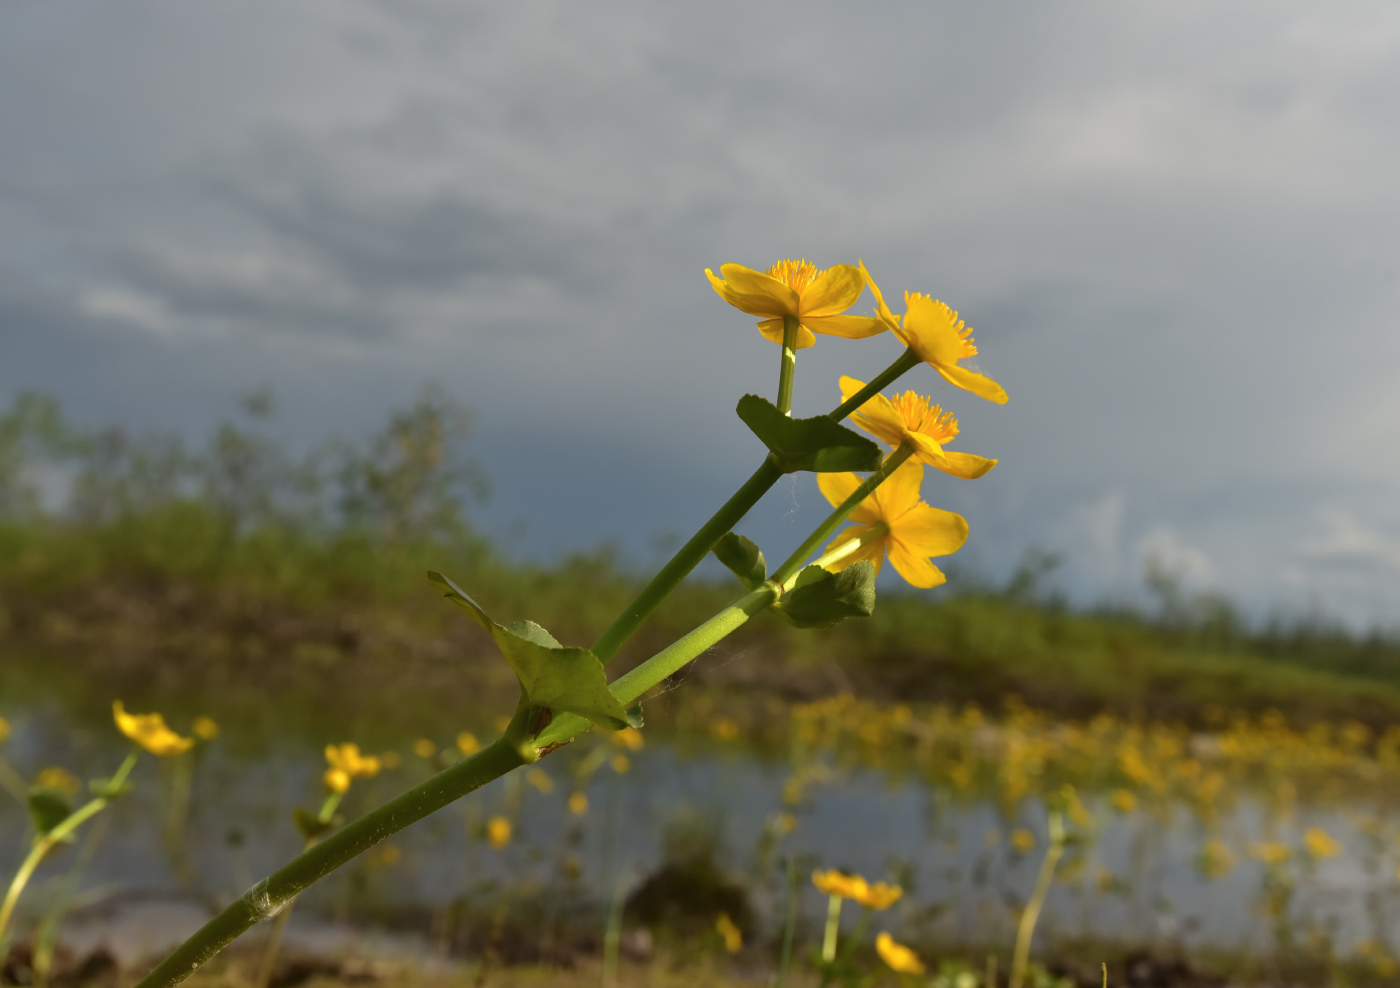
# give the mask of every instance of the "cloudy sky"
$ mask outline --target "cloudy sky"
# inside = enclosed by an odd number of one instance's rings
[[[707,287],[703,268],[804,256],[823,266],[862,258],[888,291],[919,290],[947,300],[975,327],[983,369],[1007,386],[1011,403],[993,407],[919,369],[906,378],[963,418],[959,447],[1004,461],[975,484],[930,475],[924,496],[970,518],[969,564],[1001,578],[1030,545],[1065,551],[1061,583],[1085,600],[1134,594],[1153,554],[1199,589],[1222,589],[1254,608],[1321,606],[1356,621],[1400,622],[1400,126],[1400,6],[1290,2],[781,4],[238,2],[8,2],[0,15],[0,401],[29,388],[54,393],[80,422],[205,433],[252,387],[270,384],[279,398],[278,430],[292,443],[363,433],[433,380],[476,411],[476,448],[496,491],[479,518],[515,551],[544,557],[611,538],[642,560],[669,534],[687,534],[755,467],[761,453],[732,410],[743,392],[774,393],[779,352]],[[824,338],[800,357],[795,411],[814,415],[836,404],[839,374],[872,375],[899,352],[885,337],[855,342]],[[815,485],[805,478],[779,484],[746,527],[773,556],[784,555],[824,513]]]

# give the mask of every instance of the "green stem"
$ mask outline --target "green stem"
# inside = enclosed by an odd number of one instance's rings
[[[80,826],[107,806],[109,802],[108,797],[97,797],[69,815],[50,831],[36,838],[29,854],[22,863],[14,876],[3,901],[0,905],[0,938],[3,938],[17,902],[34,871],[47,853],[55,846],[64,841]],[[113,777],[110,784],[113,791],[119,790],[135,763],[139,752],[132,750]]]
[[[518,752],[502,738],[496,742],[347,825],[254,886],[195,933],[140,982],[140,988],[171,987],[190,975],[198,966],[252,926],[278,913],[296,894],[383,839],[525,763]]]
[[[717,542],[734,527],[776,482],[783,474],[770,458],[766,458],[750,478],[665,565],[590,648],[605,663],[622,647],[661,603],[714,547]],[[840,421],[878,392],[922,361],[912,350],[907,350],[862,390],[827,415],[835,421]]]
[[[821,958],[828,965],[835,961],[841,909],[844,897],[837,895],[830,895],[827,918],[825,928]]]
[[[769,579],[783,587],[801,568],[814,551],[836,531],[854,509],[858,506],[906,460],[914,453],[914,446],[903,444],[885,459],[880,468],[873,473],[839,506],[826,519],[781,566]]]
[[[800,327],[800,320],[794,316],[784,316],[784,336],[782,345],[779,387],[776,406],[780,412],[790,417],[795,370],[796,352],[796,343]]]
[[[1066,837],[1061,814],[1053,811],[1049,816],[1049,828],[1050,844],[1041,865],[1033,891],[1020,920],[1009,981],[1009,988],[1022,988],[1029,960],[1030,946],[1037,921],[1051,887],[1056,867],[1064,849]]]
[[[291,917],[295,904],[295,896],[278,914],[264,950],[258,972],[253,982],[254,988],[267,988],[270,982],[283,935]],[[343,797],[343,793],[331,791],[327,795],[317,815],[317,820],[323,824],[330,823]],[[317,838],[311,837],[304,842],[303,853],[317,843]]]
[[[778,970],[773,988],[783,988],[788,971],[790,967],[797,912],[798,886],[796,859],[790,854],[786,863],[787,893],[782,944]]]

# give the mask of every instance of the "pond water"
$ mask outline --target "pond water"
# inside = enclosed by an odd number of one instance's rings
[[[659,867],[678,835],[714,841],[718,863],[748,887],[759,917],[776,918],[784,895],[781,862],[791,854],[801,863],[802,914],[815,923],[825,904],[806,879],[813,867],[837,867],[904,883],[907,898],[877,921],[884,928],[958,942],[1011,943],[1018,907],[1030,891],[1046,845],[1044,806],[1035,798],[1024,800],[1011,819],[993,799],[962,799],[914,780],[893,782],[871,769],[839,772],[807,792],[790,833],[778,828],[787,765],[732,744],[675,745],[650,740],[621,775],[604,763],[586,786],[590,807],[582,816],[569,811],[568,796],[578,784],[570,774],[591,742],[567,747],[538,766],[555,785],[517,773],[420,822],[304,896],[306,916],[329,915],[369,900],[400,909],[439,909],[456,900],[523,886],[548,887],[566,873],[600,901],[620,882],[629,887]],[[1246,795],[1211,832],[1235,849],[1236,862],[1220,877],[1206,878],[1198,864],[1206,834],[1192,812],[1114,812],[1106,796],[1084,795],[1100,826],[1094,841],[1073,850],[1049,901],[1037,937],[1092,935],[1121,940],[1270,950],[1280,930],[1326,931],[1344,953],[1364,941],[1392,942],[1397,930],[1395,862],[1384,845],[1347,808],[1301,809],[1281,822]],[[198,750],[182,847],[167,839],[173,764],[144,755],[135,774],[138,790],[110,810],[101,843],[82,874],[79,902],[184,895],[217,907],[299,851],[302,839],[289,821],[292,806],[317,807],[324,761],[319,750],[294,739],[238,755],[221,739]],[[11,718],[12,734],[0,754],[27,778],[56,763],[84,779],[109,773],[127,751],[114,732],[72,723],[58,707],[39,707]],[[1297,860],[1287,867],[1290,894],[1280,906],[1279,870],[1249,857],[1244,849],[1266,837],[1299,846],[1306,828],[1321,827],[1343,847],[1334,858]],[[429,775],[429,761],[404,753],[402,766],[353,786],[345,812],[359,813]],[[28,817],[16,800],[0,796],[0,865],[9,875],[22,852]],[[517,820],[510,843],[495,849],[481,837],[484,821],[499,814]],[[45,866],[29,899],[39,903],[76,854],[70,849]],[[1030,831],[1035,845],[1019,852],[1009,838],[1018,827]],[[1265,908],[1271,894],[1285,924]]]

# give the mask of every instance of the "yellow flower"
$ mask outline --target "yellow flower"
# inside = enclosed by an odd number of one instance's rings
[[[814,346],[816,333],[854,339],[875,335],[889,328],[882,319],[841,314],[855,302],[865,287],[861,271],[853,266],[840,264],[822,272],[804,260],[781,260],[763,273],[737,264],[721,265],[721,277],[716,277],[709,268],[705,272],[716,292],[730,304],[749,314],[763,317],[758,326],[765,339],[781,344],[784,336],[784,316],[797,317],[800,322],[796,349]]]
[[[616,746],[624,747],[633,752],[640,750],[644,745],[644,737],[641,731],[631,727],[627,727],[619,731],[613,732],[608,735],[610,741]]]
[[[414,742],[413,746],[413,750],[415,754],[422,758],[427,759],[433,758],[437,752],[437,746],[431,739],[421,738]]]
[[[914,446],[917,459],[952,475],[965,479],[975,479],[989,472],[999,461],[965,453],[945,451],[941,448],[959,434],[958,421],[928,399],[909,390],[891,400],[882,394],[875,394],[857,411],[849,416],[854,423],[895,448],[906,442]],[[866,383],[844,375],[839,381],[843,400],[850,400]]]
[[[180,736],[168,727],[160,713],[140,714],[130,714],[125,711],[122,702],[118,700],[113,703],[114,720],[121,733],[149,752],[160,757],[166,757],[181,754],[191,749],[195,743],[194,739]]]
[[[569,796],[568,802],[568,806],[570,813],[576,816],[584,816],[588,812],[589,802],[586,793],[580,791],[576,791]]]
[[[847,875],[833,869],[826,872],[814,871],[812,878],[814,886],[825,894],[848,898],[866,907],[877,910],[887,909],[902,897],[903,891],[901,887],[880,882],[871,885],[860,875]]]
[[[877,314],[897,337],[950,383],[998,403],[1007,403],[1007,394],[1001,386],[983,375],[959,366],[959,361],[976,355],[978,351],[971,336],[971,329],[958,319],[958,314],[942,302],[917,293],[905,293],[906,313],[902,320],[893,314],[884,301],[881,292],[861,263],[860,270],[877,303]]]
[[[1113,791],[1110,801],[1114,809],[1124,814],[1130,814],[1134,812],[1137,806],[1137,797],[1132,791],[1120,788]]]
[[[343,794],[349,789],[352,780],[356,778],[371,778],[378,774],[381,769],[381,759],[372,755],[362,755],[357,744],[348,742],[340,745],[327,745],[324,752],[329,767],[323,775],[323,782],[328,791]]]
[[[500,849],[508,844],[512,835],[512,826],[509,820],[503,817],[497,816],[490,819],[487,824],[486,833],[488,841],[493,848]]]
[[[546,773],[542,769],[535,768],[527,772],[525,777],[527,782],[535,788],[542,794],[546,795],[553,791],[555,784],[554,780]]]
[[[460,732],[456,739],[456,746],[464,757],[468,757],[480,750],[481,746],[475,735],[467,731]]]
[[[721,912],[717,917],[715,927],[723,939],[726,951],[730,953],[736,953],[743,947],[743,939],[742,932],[726,913]]]
[[[1207,878],[1215,879],[1224,876],[1234,867],[1235,857],[1223,841],[1218,838],[1212,838],[1206,842],[1202,849],[1198,862],[1202,872]]]
[[[1034,834],[1030,830],[1023,828],[1018,828],[1011,833],[1010,842],[1016,851],[1023,854],[1028,853],[1033,850],[1036,844],[1036,839]]]
[[[893,970],[899,973],[921,975],[925,973],[925,966],[913,950],[896,942],[888,932],[881,932],[876,939],[877,952],[883,961]]]
[[[71,796],[75,795],[81,787],[81,782],[69,772],[61,767],[54,766],[43,769],[38,775],[35,781],[37,787],[53,789]]]
[[[950,554],[962,546],[968,535],[967,522],[957,514],[932,507],[918,498],[924,466],[916,459],[911,458],[901,465],[848,516],[857,525],[842,532],[828,546],[828,551],[857,538],[869,540],[857,550],[828,567],[833,571],[839,571],[863,559],[871,560],[877,574],[886,553],[897,572],[914,587],[929,588],[943,584],[946,578],[930,561],[930,557]],[[833,506],[838,506],[859,487],[861,480],[851,473],[818,474],[819,488]]]
[[[217,723],[210,717],[201,715],[195,719],[192,725],[192,733],[202,741],[210,741],[218,736],[219,730]]]
[[[625,754],[618,754],[611,757],[610,764],[615,773],[620,774],[625,774],[630,771],[631,765],[630,759]]]
[[[1315,859],[1321,859],[1335,857],[1341,854],[1343,849],[1341,844],[1320,828],[1312,827],[1307,830],[1304,837],[1304,844],[1309,854]]]
[[[1276,865],[1287,861],[1291,856],[1291,849],[1286,845],[1278,842],[1254,843],[1249,850],[1250,855],[1256,859],[1269,865]]]

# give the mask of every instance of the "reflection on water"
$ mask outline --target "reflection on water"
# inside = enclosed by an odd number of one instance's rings
[[[363,905],[421,911],[505,888],[573,883],[598,900],[618,877],[637,880],[662,862],[666,835],[688,827],[718,835],[721,864],[747,884],[760,915],[774,917],[782,893],[778,862],[795,853],[806,868],[834,866],[898,880],[911,892],[889,917],[890,925],[948,941],[1011,942],[1019,906],[1032,884],[1045,842],[1042,804],[1031,796],[1009,818],[994,800],[961,798],[916,780],[894,783],[868,768],[830,773],[806,791],[790,833],[783,817],[787,765],[720,744],[690,753],[654,742],[632,755],[625,775],[606,767],[590,777],[582,815],[573,771],[591,750],[587,741],[563,749],[538,765],[548,778],[517,773],[424,820],[318,885],[303,897],[304,916],[363,915]],[[1297,848],[1309,828],[1320,827],[1344,848],[1337,856],[1270,864],[1241,855],[1211,879],[1203,873],[1201,854],[1207,837],[1198,818],[1184,808],[1153,813],[1112,808],[1110,795],[1083,795],[1098,832],[1069,856],[1041,923],[1044,937],[1085,933],[1114,938],[1270,949],[1279,935],[1325,929],[1342,950],[1367,940],[1385,943],[1394,931],[1396,877],[1374,828],[1340,809],[1296,811],[1280,822],[1246,794],[1212,828],[1211,837],[1237,849],[1257,845],[1262,835]],[[200,748],[182,846],[167,838],[171,763],[144,758],[137,772],[138,791],[114,807],[101,847],[83,876],[81,901],[180,893],[217,907],[298,852],[302,840],[289,819],[294,805],[317,806],[324,763],[320,752],[295,743],[267,745],[265,757],[235,757],[224,743]],[[71,724],[55,709],[15,716],[4,756],[29,778],[45,765],[62,764],[83,778],[107,774],[126,752],[111,733]],[[408,753],[398,768],[353,786],[345,811],[359,813],[429,775],[430,761]],[[27,823],[23,807],[9,798],[0,805],[0,861],[9,873],[19,859]],[[483,838],[486,821],[498,815],[515,820],[510,842],[497,850]],[[71,850],[46,865],[29,907],[44,901],[43,880],[62,874]],[[823,905],[808,887],[803,909],[814,917]]]

